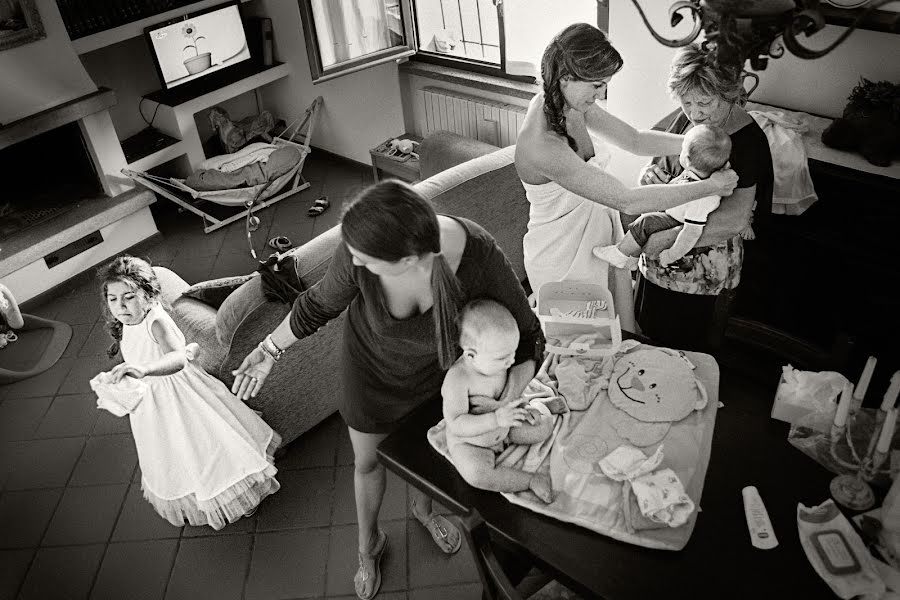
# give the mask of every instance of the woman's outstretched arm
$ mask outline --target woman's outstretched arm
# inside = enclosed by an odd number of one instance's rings
[[[680,154],[683,140],[683,135],[647,129],[638,129],[602,109],[598,104],[585,113],[585,124],[590,132],[622,149],[639,156],[664,156]]]
[[[730,169],[724,169],[715,173],[706,180],[674,186],[658,185],[639,186],[630,188],[604,170],[586,163],[559,137],[549,133],[530,135],[524,142],[517,145],[517,165],[520,171],[525,170],[535,172],[580,196],[627,214],[642,214],[648,212],[665,210],[709,195],[730,196],[737,182],[737,175]]]

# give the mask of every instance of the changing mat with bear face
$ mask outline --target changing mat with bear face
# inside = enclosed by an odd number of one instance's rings
[[[696,522],[709,458],[718,403],[719,368],[712,355],[676,351],[628,342],[614,356],[595,360],[549,355],[524,394],[529,397],[564,398],[570,410],[557,415],[553,433],[544,443],[527,446],[509,446],[496,458],[499,465],[550,473],[555,498],[547,505],[529,491],[503,494],[510,502],[549,516],[584,527],[625,542],[657,549],[679,550],[687,544]],[[671,468],[697,509],[678,527],[651,524],[639,514],[630,482],[610,479],[601,471],[600,462],[618,447],[637,448],[650,458],[662,447],[662,460],[655,472]],[[433,448],[449,459],[442,421],[427,433]]]

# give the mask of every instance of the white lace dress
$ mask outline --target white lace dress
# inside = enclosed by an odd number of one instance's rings
[[[140,463],[144,496],[161,516],[174,525],[208,525],[217,530],[238,519],[279,488],[273,463],[273,453],[280,443],[280,437],[251,409],[233,395],[225,385],[191,362],[173,375],[144,377],[148,392],[129,416]],[[151,324],[158,319],[170,322],[184,341],[183,335],[162,307],[156,304],[140,324],[124,327],[121,351],[126,362],[142,364],[161,358],[165,353],[151,334]]]
[[[543,283],[564,280],[597,283],[608,286],[608,264],[592,254],[592,247],[617,244],[624,236],[618,211],[583,198],[552,181],[544,184],[530,184],[522,181],[530,207],[528,229],[523,240],[524,264],[531,288],[536,294]],[[609,149],[595,140],[595,155],[587,162],[595,168],[605,169],[610,159]]]

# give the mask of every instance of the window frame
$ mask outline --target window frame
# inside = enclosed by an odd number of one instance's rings
[[[311,77],[313,84],[318,84],[377,65],[393,61],[398,62],[405,58],[415,55],[418,47],[418,39],[416,35],[416,29],[413,25],[414,19],[413,0],[399,0],[404,34],[406,43],[362,56],[352,60],[346,61],[337,66],[327,69],[323,67],[312,7],[312,0],[298,0]]]
[[[413,58],[418,61],[484,74],[525,83],[536,83],[536,78],[532,76],[513,75],[506,72],[505,20],[503,5],[504,0],[494,0],[494,6],[497,11],[499,34],[500,64],[496,65],[485,61],[480,61],[476,59],[421,50],[418,43],[419,36],[417,12],[419,0],[410,0],[413,9],[412,16],[413,21],[412,25],[416,35],[416,52]]]

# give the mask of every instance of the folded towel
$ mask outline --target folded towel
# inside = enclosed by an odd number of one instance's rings
[[[695,506],[693,502],[687,495],[681,482],[676,474],[670,469],[663,469],[631,480],[631,489],[637,501],[641,514],[652,521],[672,527],[677,527],[687,522],[688,518],[694,510]]]
[[[649,458],[638,448],[628,445],[624,445],[617,448],[599,462],[600,469],[608,477],[616,481],[631,480],[644,475],[650,473],[660,465],[663,459],[663,445],[659,446],[654,454]]]
[[[124,416],[134,411],[142,400],[148,388],[146,383],[139,379],[126,376],[117,383],[111,383],[111,374],[107,372],[102,372],[89,381],[92,390],[98,395],[97,407],[108,411],[116,416]]]

